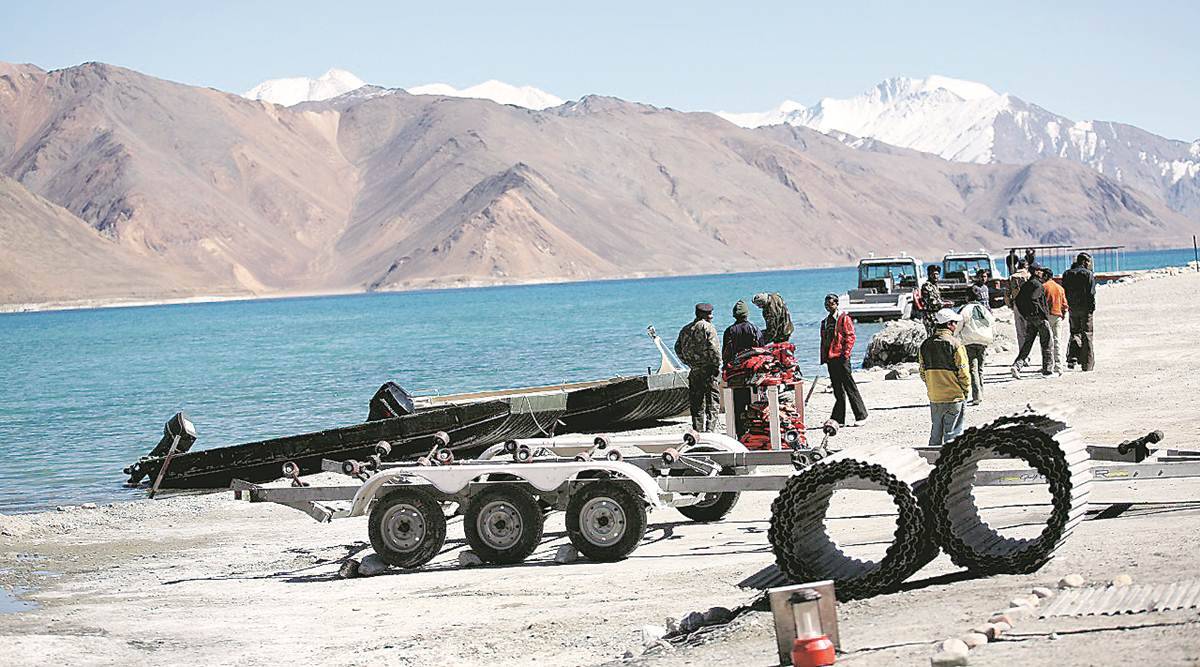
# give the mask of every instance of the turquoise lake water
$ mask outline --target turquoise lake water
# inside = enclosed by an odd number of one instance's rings
[[[850,267],[723,275],[105,309],[0,315],[0,512],[32,511],[59,504],[141,498],[145,492],[122,488],[122,469],[157,443],[166,419],[185,410],[198,428],[198,449],[351,424],[366,419],[368,398],[389,379],[416,393],[445,393],[595,379],[644,372],[660,358],[644,329],[652,323],[670,346],[698,300],[716,304],[718,332],[731,323],[731,305],[760,291],[779,291],[789,304],[796,327],[797,356],[807,376],[817,368],[822,296],[852,287],[856,271]],[[1186,264],[1193,257],[1191,250],[1128,253],[1122,265],[1132,269]],[[878,325],[860,325],[856,362]],[[750,307],[761,327],[758,308]]]

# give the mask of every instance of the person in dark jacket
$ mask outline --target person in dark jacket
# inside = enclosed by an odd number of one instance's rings
[[[1041,271],[1031,271],[1030,276],[1021,286],[1014,299],[1015,308],[1020,314],[1025,326],[1024,337],[1018,356],[1010,370],[1015,379],[1021,379],[1021,368],[1025,366],[1035,340],[1040,342],[1042,361],[1042,376],[1052,376],[1052,358],[1049,325],[1049,307],[1045,290],[1041,281]]]
[[[735,323],[727,328],[723,335],[722,355],[727,365],[735,363],[739,354],[748,350],[764,345],[763,335],[756,325],[749,321],[749,308],[744,301],[738,300],[733,309]],[[735,419],[735,430],[739,437],[746,431],[745,410],[750,401],[750,389],[745,387],[732,388],[732,397]]]
[[[835,294],[827,294],[824,305],[829,315],[821,322],[821,363],[827,366],[828,374],[835,397],[835,404],[830,418],[839,424],[845,424],[846,406],[848,400],[857,424],[866,421],[868,414],[852,374],[851,355],[856,339],[852,318],[847,314],[839,311],[839,297]]]
[[[733,308],[734,323],[724,331],[722,343],[722,357],[727,364],[732,363],[739,353],[757,347],[764,345],[763,335],[758,327],[748,320],[750,312],[745,301],[739,300]]]
[[[1093,326],[1093,315],[1095,308],[1095,280],[1091,255],[1087,253],[1080,253],[1070,269],[1064,272],[1062,278],[1062,285],[1067,297],[1069,329],[1070,335],[1067,353],[1067,370],[1073,369],[1077,362],[1083,371],[1090,371],[1094,369]]]

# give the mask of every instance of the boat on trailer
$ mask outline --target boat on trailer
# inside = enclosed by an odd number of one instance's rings
[[[438,434],[449,436],[455,457],[469,459],[498,442],[576,432],[616,432],[641,427],[685,413],[688,407],[686,371],[679,370],[652,326],[647,329],[661,356],[659,369],[641,376],[619,377],[603,380],[438,396],[414,397],[393,382],[386,383],[372,396],[366,423],[302,434],[196,451],[190,449],[197,439],[195,427],[182,412],[167,422],[163,437],[148,455],[124,469],[130,486],[149,481],[153,492],[158,488],[226,488],[234,478],[257,483],[280,478],[285,463],[294,464],[297,475],[320,472],[322,459],[366,459],[373,455],[392,461],[416,459],[434,449]],[[387,453],[380,455],[377,444],[388,442]]]

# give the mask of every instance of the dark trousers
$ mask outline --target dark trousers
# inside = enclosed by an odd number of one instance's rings
[[[835,396],[835,403],[831,415],[831,419],[839,424],[845,424],[847,399],[856,420],[861,421],[867,417],[867,411],[852,374],[851,363],[847,357],[828,359],[827,366],[829,377]]]
[[[1052,356],[1050,334],[1048,322],[1044,319],[1025,318],[1025,325],[1024,340],[1013,366],[1018,366],[1027,360],[1035,340],[1040,342],[1043,372],[1052,371]]]
[[[1089,312],[1078,313],[1069,309],[1068,314],[1070,337],[1068,345],[1067,356],[1068,365],[1078,363],[1083,371],[1092,371],[1094,367],[1093,332],[1093,313]]]
[[[973,400],[981,400],[982,396],[983,372],[987,349],[987,345],[975,344],[968,344],[965,348],[969,363],[970,370],[972,397]]]
[[[719,429],[718,412],[719,401],[718,374],[716,369],[692,368],[688,375],[689,405],[693,428],[699,432],[714,432]]]

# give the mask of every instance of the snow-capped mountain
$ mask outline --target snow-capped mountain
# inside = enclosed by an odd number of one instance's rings
[[[317,79],[302,77],[266,80],[242,95],[247,98],[266,101],[285,106],[292,106],[303,102],[324,100],[339,96],[363,87],[367,83],[347,70],[331,69]],[[405,88],[406,93],[417,95],[438,95],[491,100],[501,104],[513,105],[536,110],[545,109],[563,104],[564,100],[552,94],[532,86],[516,86],[497,80],[490,80],[464,89],[457,89],[445,83],[434,83]]]
[[[1078,161],[1120,181],[1159,197],[1177,210],[1194,215],[1200,214],[1200,140],[1190,143],[1168,139],[1126,124],[1096,121],[1074,121],[1009,94],[1000,94],[983,84],[933,75],[925,79],[892,78],[849,100],[825,98],[809,108],[789,100],[773,110],[757,113],[719,113],[724,119],[747,128],[785,123],[813,128],[852,144],[859,138],[868,138],[962,162],[1023,164],[1051,156]]]
[[[329,99],[357,89],[365,85],[364,81],[348,71],[332,68],[316,79],[301,77],[274,79],[262,82],[242,95],[247,98],[264,101],[285,106],[290,106],[308,101],[319,101]]]
[[[532,86],[516,86],[496,80],[490,80],[461,90],[444,83],[435,83],[406,88],[407,93],[418,95],[438,95],[492,100],[501,104],[507,104],[537,110],[558,106],[564,103],[564,100],[552,94]]]

